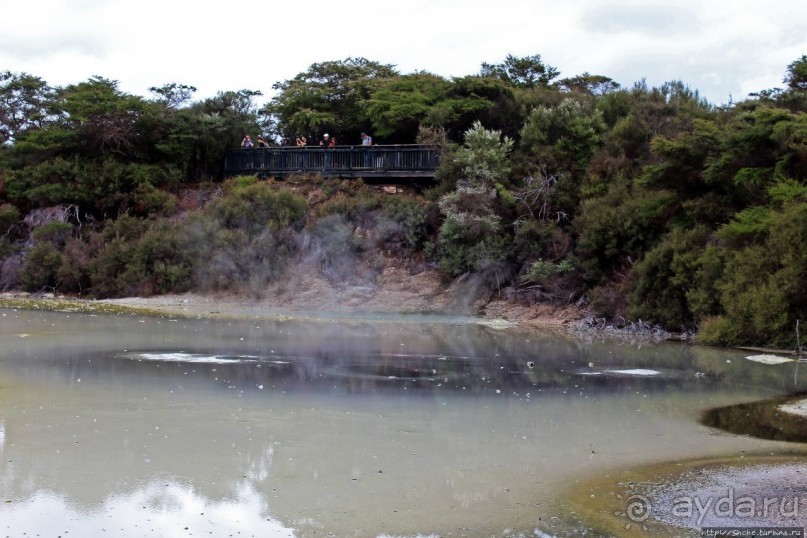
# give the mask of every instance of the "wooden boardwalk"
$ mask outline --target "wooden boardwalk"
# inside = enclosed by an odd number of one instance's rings
[[[298,147],[276,147],[230,150],[225,155],[225,176],[230,177],[237,175],[257,175],[261,177],[285,177],[297,174],[320,174],[326,177],[360,178],[433,178],[439,162],[439,148],[435,146],[417,145],[374,145],[369,147],[359,146],[338,146],[327,148],[314,146]]]

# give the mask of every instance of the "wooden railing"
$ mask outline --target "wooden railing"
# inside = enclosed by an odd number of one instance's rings
[[[338,146],[330,148],[316,147],[276,147],[229,150],[225,156],[225,175],[230,176],[246,174],[254,174],[267,177],[280,177],[305,173],[318,173],[324,176],[349,177],[433,177],[439,162],[439,150],[436,146],[416,145],[375,145],[370,147],[358,146]]]

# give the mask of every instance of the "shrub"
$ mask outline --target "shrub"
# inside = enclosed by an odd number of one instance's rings
[[[211,201],[203,210],[205,216],[215,219],[223,227],[243,230],[249,235],[259,235],[266,228],[274,231],[291,224],[304,216],[308,206],[304,198],[285,189],[277,191],[264,183],[257,183],[232,189],[223,197]]]
[[[54,221],[35,228],[31,234],[34,240],[38,242],[49,242],[58,248],[63,247],[73,231],[73,226],[63,222]]]
[[[20,274],[21,286],[27,291],[40,291],[46,288],[56,289],[58,282],[57,273],[63,261],[62,255],[53,244],[46,242],[35,244],[26,255]]]
[[[743,340],[742,328],[733,323],[726,316],[714,316],[703,319],[700,324],[695,339],[696,343],[707,345],[724,346],[735,345]]]
[[[136,286],[140,295],[162,294],[172,292],[184,292],[191,288],[192,264],[189,252],[185,249],[182,241],[179,236],[179,230],[165,221],[158,221],[138,240],[131,252],[131,261],[121,277],[126,282]]]
[[[426,219],[427,215],[426,207],[420,202],[414,198],[408,197],[397,197],[390,200],[385,206],[381,223],[379,225],[379,234],[381,242],[388,246],[392,244],[399,244],[409,251],[420,248],[427,235]]]
[[[665,237],[660,244],[649,251],[632,270],[632,287],[629,297],[629,313],[632,319],[641,319],[658,323],[668,328],[680,328],[692,325],[694,321],[687,299],[687,293],[694,281],[698,266],[700,249],[704,246],[708,238],[708,231],[702,227],[689,230],[676,229]]]
[[[11,227],[20,222],[22,217],[20,212],[13,204],[2,204],[0,207],[0,235],[7,235]]]
[[[57,277],[60,283],[60,291],[67,293],[73,292],[82,293],[90,288],[91,284],[90,277],[88,271],[88,265],[92,257],[93,249],[89,243],[77,238],[72,238],[67,241],[62,252],[63,258],[63,262],[57,272]]]
[[[467,272],[485,272],[501,270],[508,256],[510,249],[510,240],[507,235],[488,233],[489,229],[484,224],[472,225],[463,225],[452,219],[447,219],[442,225],[439,241],[439,265],[449,276],[458,276]]]

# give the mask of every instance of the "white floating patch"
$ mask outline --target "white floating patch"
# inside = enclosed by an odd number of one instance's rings
[[[211,363],[220,364],[244,362],[253,362],[255,358],[239,357],[232,358],[215,355],[194,354],[178,352],[176,353],[147,353],[131,354],[127,357],[134,359],[156,361],[178,362],[191,363]]]
[[[746,359],[764,364],[771,365],[775,365],[790,362],[794,359],[773,355],[768,354],[764,354],[760,355],[747,356]]]
[[[807,399],[787,404],[782,405],[778,407],[781,411],[797,415],[803,417],[807,417]]]
[[[625,369],[623,370],[607,370],[606,373],[611,373],[623,375],[642,376],[654,376],[661,373],[655,370],[645,369]]]

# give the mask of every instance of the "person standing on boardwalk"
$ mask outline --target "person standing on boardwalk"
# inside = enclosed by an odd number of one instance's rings
[[[320,147],[326,148],[333,147],[335,143],[335,139],[331,138],[328,133],[325,133],[322,140],[320,142]],[[330,165],[330,152],[326,151],[325,150],[323,158],[323,170],[329,169]]]
[[[335,137],[330,137],[328,133],[323,134],[323,138],[320,142],[320,146],[327,147],[333,147],[336,145],[336,141]]]
[[[371,165],[371,158],[370,151],[367,151],[372,144],[372,137],[362,131],[361,136],[361,144],[364,150],[364,167],[368,169]]]

